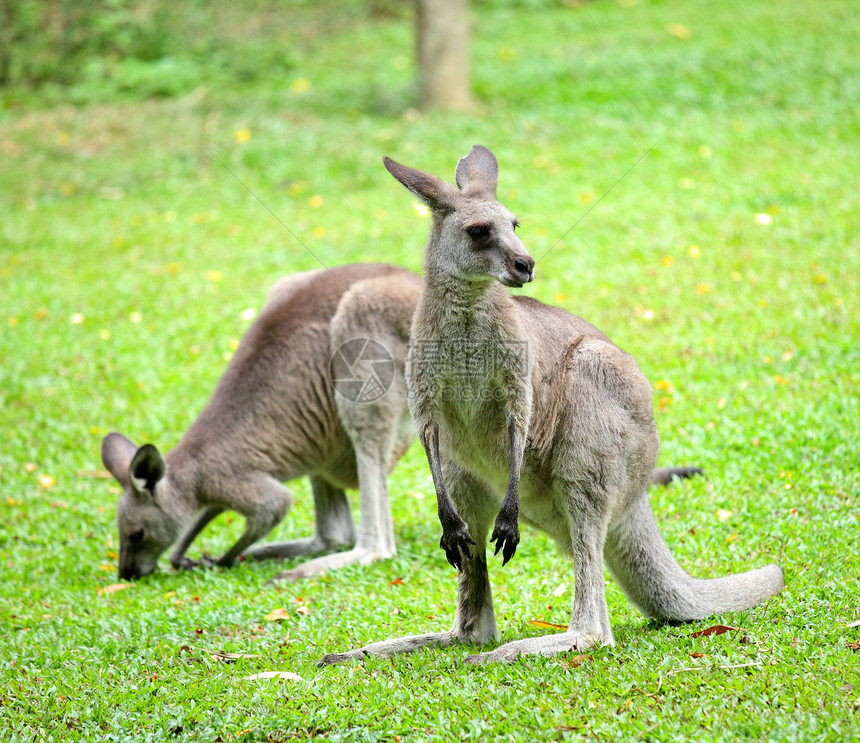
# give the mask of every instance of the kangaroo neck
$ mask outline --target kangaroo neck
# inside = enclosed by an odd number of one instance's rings
[[[445,331],[463,333],[471,333],[482,327],[492,327],[501,319],[514,313],[514,303],[506,288],[493,277],[468,278],[438,271],[428,264],[425,268],[425,284],[422,302],[424,312],[430,315],[428,319],[432,327],[444,335]]]

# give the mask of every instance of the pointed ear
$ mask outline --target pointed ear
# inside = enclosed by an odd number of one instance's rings
[[[496,199],[498,176],[498,162],[493,153],[487,148],[481,145],[474,145],[472,151],[466,156],[459,160],[456,168],[455,177],[457,185],[466,196],[489,198]]]
[[[394,177],[411,192],[420,198],[435,212],[445,214],[454,211],[459,194],[452,185],[435,176],[400,164],[384,156],[383,161],[385,166]]]
[[[132,441],[119,433],[113,432],[104,438],[101,447],[101,456],[103,464],[123,488],[130,486],[129,473],[129,468],[138,448]]]
[[[138,495],[144,498],[155,499],[156,484],[165,476],[166,468],[164,461],[157,448],[151,444],[145,444],[135,454],[130,464],[129,471],[131,486]]]

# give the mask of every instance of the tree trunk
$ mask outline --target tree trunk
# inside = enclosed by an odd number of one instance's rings
[[[469,62],[469,0],[417,0],[417,50],[421,109],[438,108],[460,110],[468,108],[471,104]]]
[[[13,0],[2,0],[0,3],[0,85],[4,85],[10,82],[12,58],[12,47],[15,36]]]

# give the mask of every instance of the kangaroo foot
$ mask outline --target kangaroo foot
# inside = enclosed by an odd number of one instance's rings
[[[420,649],[430,647],[444,648],[449,646],[456,640],[450,631],[407,636],[374,643],[361,648],[343,653],[333,653],[327,654],[316,664],[320,667],[338,664],[354,660],[362,660],[372,656],[383,658],[388,658],[397,654],[413,652]]]
[[[614,639],[606,637],[601,631],[574,630],[561,633],[509,642],[491,651],[466,657],[465,662],[471,665],[480,665],[492,662],[503,662],[512,663],[521,655],[529,655],[536,654],[546,656],[551,656],[572,651],[581,651],[586,649],[603,645],[614,645]]]
[[[377,561],[393,557],[395,554],[378,548],[374,549],[366,548],[355,548],[347,551],[331,554],[312,559],[294,568],[282,572],[267,581],[265,586],[271,586],[279,582],[291,583],[306,578],[317,576],[332,570],[354,564],[367,565]]]

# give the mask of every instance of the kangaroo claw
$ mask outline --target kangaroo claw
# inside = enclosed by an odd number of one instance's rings
[[[495,549],[494,554],[498,554],[501,549],[503,558],[503,567],[513,557],[519,542],[519,530],[516,521],[511,522],[501,517],[497,518],[494,530],[490,540],[491,542],[495,542]]]
[[[440,540],[440,547],[444,550],[448,562],[454,567],[461,571],[463,556],[467,559],[471,557],[469,546],[476,543],[472,540],[464,521],[452,528],[443,529],[443,534]]]

